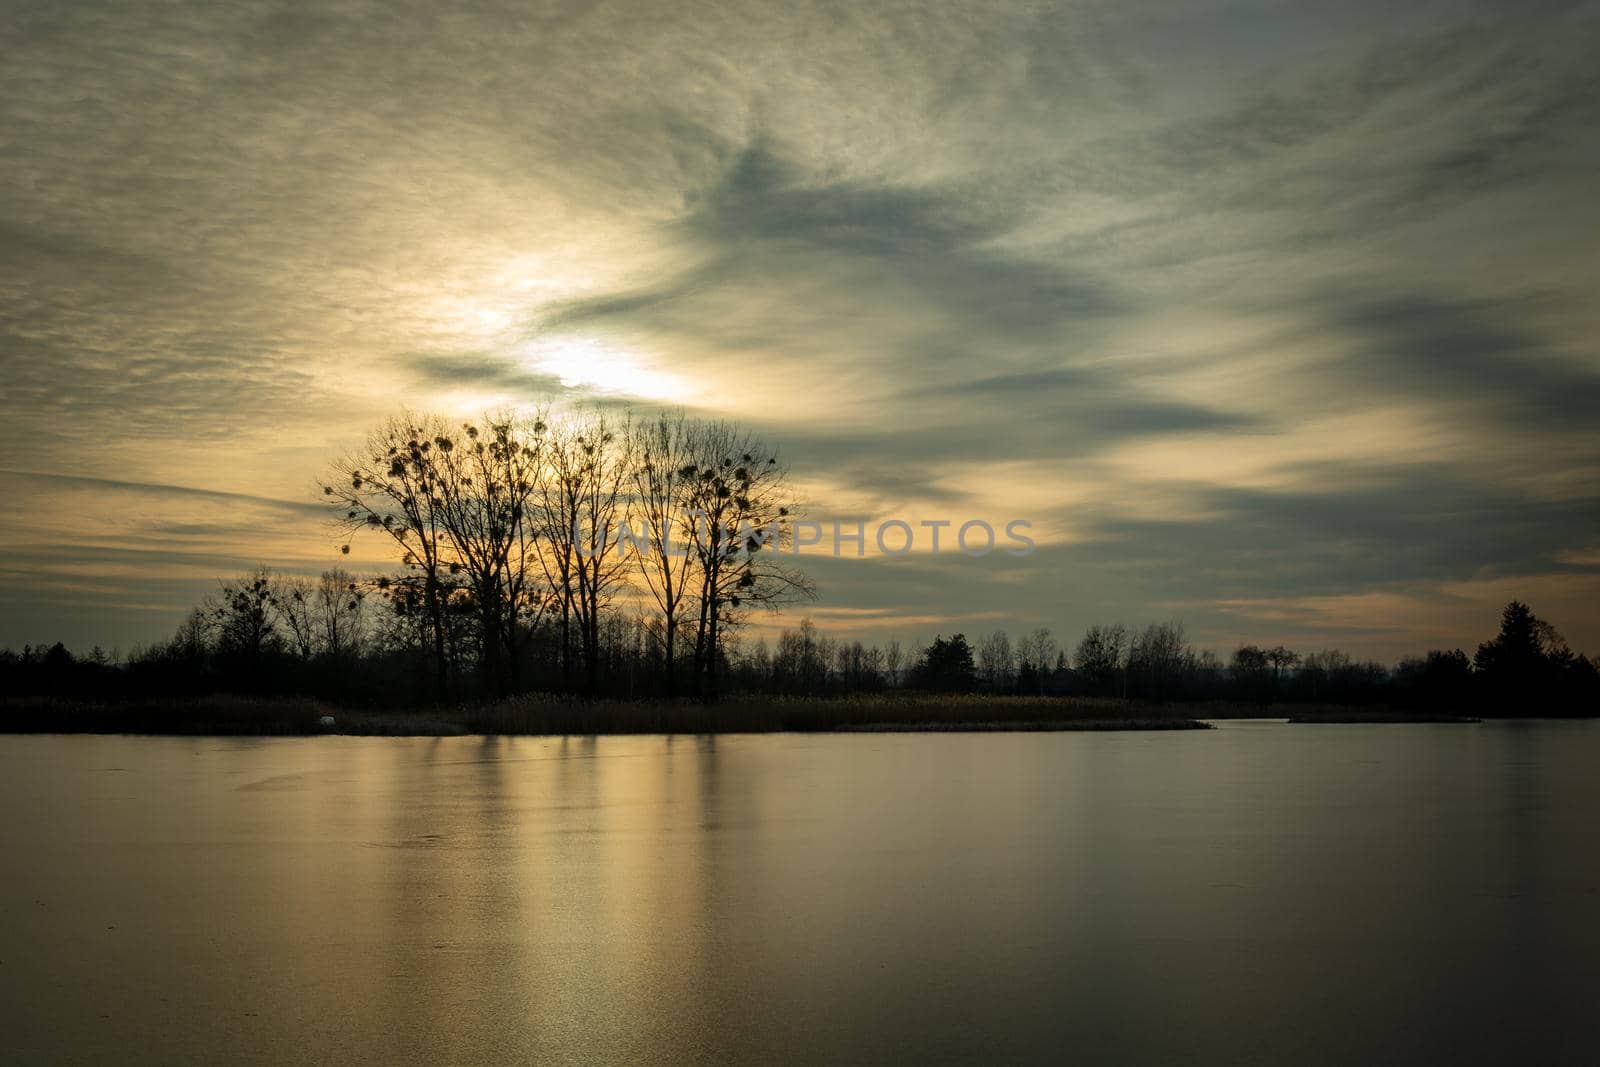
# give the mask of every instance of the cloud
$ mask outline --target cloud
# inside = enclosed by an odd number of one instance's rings
[[[1047,529],[1029,568],[818,563],[832,620],[902,618],[907,641],[934,619],[971,626],[1185,615],[1195,632],[1230,641],[1249,604],[1317,605],[1332,597],[1366,651],[1390,653],[1424,632],[1385,626],[1395,596],[1442,620],[1478,601],[1448,592],[1462,583],[1560,582],[1592,548],[1600,474],[1592,259],[1595,90],[1592,4],[1396,9],[1393,4],[1002,5],[907,8],[629,3],[544,10],[489,0],[452,8],[350,2],[301,11],[191,1],[162,9],[96,2],[19,9],[10,22],[0,89],[0,445],[8,457],[8,542],[23,551],[7,612],[61,623],[64,636],[157,631],[175,620],[193,571],[261,559],[311,570],[328,549],[310,487],[327,460],[393,410],[525,402],[675,404],[757,425],[796,469],[818,517],[1032,516]],[[96,587],[136,623],[88,613]]]
[[[1340,365],[1330,368],[1330,377],[1377,379],[1424,399],[1440,399],[1486,410],[1512,428],[1536,423],[1549,432],[1593,435],[1600,430],[1600,369],[1561,358],[1525,321],[1531,310],[1524,301],[1452,300],[1404,291],[1357,301],[1332,301],[1323,319],[1324,328],[1337,331],[1353,341]]]

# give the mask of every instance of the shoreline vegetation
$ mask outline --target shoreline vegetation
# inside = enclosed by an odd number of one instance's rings
[[[1205,725],[1178,707],[1158,707],[1131,701],[919,694],[828,699],[731,696],[714,704],[657,700],[586,700],[547,695],[526,695],[493,702],[434,708],[377,709],[339,706],[301,698],[225,696],[102,703],[51,698],[14,698],[0,702],[0,733],[112,733],[181,736],[463,736],[467,735],[558,736],[804,732],[957,732],[1205,729]],[[333,718],[333,726],[321,725],[324,716]]]
[[[1037,732],[1183,730],[1208,729],[1210,719],[1271,719],[1299,723],[1477,723],[1477,718],[1386,709],[1327,706],[1244,705],[1227,702],[1160,704],[1124,699],[936,694],[901,694],[828,698],[731,695],[718,703],[654,700],[586,700],[538,693],[478,704],[388,709],[336,705],[306,698],[231,695],[104,702],[47,697],[8,698],[0,702],[0,733],[143,734],[157,736],[561,736],[827,732]]]
[[[1466,714],[1588,716],[1600,707],[1600,670],[1524,602],[1508,603],[1497,635],[1468,652],[1437,648],[1390,666],[1333,648],[1297,651],[1282,644],[1239,643],[1226,658],[1191,641],[1182,621],[1090,624],[1075,644],[1061,642],[1047,624],[1022,634],[941,632],[925,645],[885,634],[882,645],[822,633],[808,617],[774,635],[749,631],[755,617],[817,598],[814,579],[794,564],[798,527],[822,529],[802,516],[777,447],[737,424],[669,412],[563,411],[542,407],[464,422],[407,413],[392,419],[327,469],[319,485],[342,555],[359,535],[382,547],[399,568],[388,573],[283,573],[264,566],[221,580],[168,637],[124,655],[98,647],[80,656],[58,641],[0,649],[0,695],[45,702],[13,707],[3,731],[58,729],[190,733],[313,733],[329,708],[359,709],[333,715],[339,732],[556,734],[758,732],[801,730],[1149,729],[1211,717],[1277,717],[1298,721],[1394,721],[1393,708],[1438,721]],[[889,611],[870,620],[875,630],[895,621]],[[636,551],[603,551],[626,540]]]
[[[1600,669],[1522,601],[1507,604],[1498,633],[1475,650],[1435,648],[1391,666],[1334,649],[1239,642],[1227,657],[1191,642],[1182,620],[1093,623],[1073,645],[1042,624],[1023,634],[940,632],[926,646],[884,633],[882,644],[823,634],[808,617],[776,634],[750,632],[755,615],[793,608],[818,596],[814,578],[795,564],[799,529],[822,530],[803,516],[777,446],[737,424],[676,413],[536,407],[465,422],[408,412],[391,419],[323,471],[321,498],[342,556],[358,537],[382,548],[398,569],[382,572],[283,573],[265,565],[222,579],[167,638],[122,654],[98,647],[78,656],[59,640],[0,650],[0,694],[84,702],[193,700],[223,693],[263,699],[312,699],[347,708],[451,708],[443,720],[465,729],[584,733],[642,729],[861,728],[873,707],[885,726],[1109,721],[1174,718],[1166,708],[1197,705],[1404,708],[1429,716],[1463,713],[1586,715],[1600,707]],[[975,719],[941,709],[929,719],[906,703],[871,703],[872,700],[1051,697],[1046,706],[982,704]],[[627,713],[598,712],[611,726],[550,708],[606,708],[627,701]],[[138,722],[139,714],[81,711],[79,721]],[[869,618],[874,632],[893,624],[901,604]],[[1080,711],[1095,699],[1127,701],[1098,716]],[[755,705],[735,721],[724,698]]]
[[[496,701],[440,707],[378,708],[337,705],[304,698],[220,695],[211,697],[99,702],[46,697],[12,698],[0,702],[0,733],[73,733],[184,736],[496,736],[688,735],[791,732],[949,732],[1159,730],[1207,728],[1183,708],[1116,700],[933,694],[823,698],[732,695],[718,702],[570,698],[547,694],[528,694]]]

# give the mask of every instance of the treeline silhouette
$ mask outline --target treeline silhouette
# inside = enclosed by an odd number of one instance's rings
[[[1000,630],[973,645],[959,632],[916,649],[834,641],[806,622],[769,643],[739,639],[753,610],[815,597],[813,586],[779,549],[792,544],[795,506],[787,469],[768,442],[735,424],[673,413],[575,412],[497,413],[466,423],[407,413],[389,420],[329,468],[320,489],[343,554],[362,536],[391,550],[399,570],[374,577],[332,568],[314,579],[261,569],[220,583],[170,637],[120,661],[97,651],[79,658],[59,644],[0,654],[0,679],[8,693],[119,699],[237,694],[306,696],[347,704],[400,707],[488,700],[529,691],[631,699],[690,696],[710,703],[729,687],[753,694],[829,696],[903,689],[949,693],[1095,696],[1154,702],[1225,700],[1259,704],[1299,701],[1441,708],[1484,704],[1512,714],[1592,707],[1595,668],[1520,602],[1507,607],[1500,632],[1470,660],[1459,650],[1433,652],[1390,669],[1334,651],[1299,653],[1281,646],[1237,648],[1226,662],[1192,647],[1179,623],[1094,626],[1069,650],[1043,627],[1012,639]]]
[[[1000,629],[973,645],[959,632],[914,649],[834,639],[819,632],[809,618],[775,638],[719,644],[720,675],[738,694],[824,698],[901,692],[1116,698],[1147,704],[1224,702],[1236,705],[1333,704],[1512,717],[1590,715],[1600,706],[1600,673],[1586,656],[1572,653],[1553,628],[1519,601],[1503,611],[1500,630],[1469,658],[1462,650],[1433,651],[1389,667],[1332,650],[1301,654],[1282,646],[1241,645],[1226,662],[1190,644],[1180,623],[1154,623],[1138,631],[1119,625],[1094,625],[1069,649],[1042,627],[1013,640]],[[262,570],[220,584],[219,594],[192,612],[173,636],[118,661],[98,649],[79,657],[60,644],[0,652],[0,685],[10,694],[108,701],[231,694],[302,696],[353,706],[404,707],[435,702],[432,651],[421,642],[416,603],[383,579],[361,580],[335,569],[312,581]],[[580,683],[585,693],[624,700],[666,697],[672,692],[659,620],[619,608],[603,613],[594,644],[598,672]],[[570,681],[562,663],[564,635],[558,619],[546,616],[519,643],[515,672],[524,691],[563,692]],[[446,613],[446,664],[456,689],[466,697],[499,695],[476,677],[481,665],[473,614],[458,602]]]
[[[1153,703],[1222,701],[1238,704],[1309,703],[1399,707],[1444,713],[1466,711],[1497,716],[1591,715],[1600,711],[1600,672],[1586,656],[1572,653],[1552,626],[1515,600],[1503,610],[1499,634],[1480,645],[1471,659],[1462,650],[1435,650],[1388,667],[1332,649],[1300,654],[1283,646],[1240,645],[1224,663],[1214,653],[1192,647],[1180,622],[1153,623],[1138,631],[1119,624],[1092,626],[1069,651],[1048,628],[1037,628],[1013,642],[1004,630],[993,631],[974,646],[962,633],[939,637],[907,659],[896,641],[883,648],[821,636],[809,621],[783,632],[772,649],[761,641],[740,656],[733,673],[741,690],[778,694],[837,695],[888,688],[1011,695],[1108,697]]]

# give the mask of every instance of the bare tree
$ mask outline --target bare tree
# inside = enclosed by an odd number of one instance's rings
[[[1121,684],[1125,681],[1125,659],[1129,643],[1127,628],[1120,624],[1091,626],[1079,643],[1074,656],[1075,666],[1099,693],[1108,695],[1115,694],[1121,689],[1121,695],[1127,695]]]
[[[639,571],[660,615],[665,692],[669,698],[676,695],[677,637],[683,614],[694,588],[696,554],[692,552],[693,532],[685,506],[691,482],[697,470],[695,426],[681,413],[664,413],[631,427],[633,512],[642,524],[643,550],[638,556]]]
[[[1014,658],[1009,638],[1004,630],[996,630],[981,643],[979,651],[979,668],[990,691],[998,694],[1008,686],[1014,666]]]
[[[1300,662],[1299,654],[1280,645],[1266,651],[1265,656],[1272,667],[1274,680],[1280,680],[1283,670],[1295,668]]]
[[[314,597],[314,618],[322,651],[331,659],[340,660],[361,654],[366,636],[366,610],[367,588],[342,569],[336,568],[320,574]]]
[[[192,661],[202,660],[212,650],[216,629],[216,619],[200,606],[192,609],[179,626],[168,646],[174,655]]]
[[[232,580],[220,582],[220,595],[209,607],[215,625],[218,651],[242,664],[245,670],[252,673],[260,668],[266,656],[282,649],[282,634],[278,625],[280,617],[273,592],[274,579],[270,570],[263,567]]]
[[[537,556],[546,581],[560,609],[559,652],[562,688],[572,689],[573,662],[575,658],[573,635],[576,614],[577,564],[576,532],[579,524],[582,477],[569,425],[564,422],[550,427],[537,479],[538,506],[535,516],[543,549]]]
[[[531,512],[541,460],[544,422],[536,419],[525,433],[511,413],[505,413],[462,425],[459,435],[437,434],[432,452],[440,525],[449,550],[450,562],[466,579],[478,618],[479,670],[485,682],[500,690],[515,686],[518,617],[527,592],[527,554],[533,545],[534,521]]]
[[[570,686],[574,630],[582,652],[587,690],[595,691],[599,684],[601,614],[622,584],[630,563],[623,552],[609,550],[609,543],[618,523],[626,517],[631,475],[628,422],[619,427],[598,412],[552,424],[537,482],[541,528],[545,533],[545,551],[540,557],[560,603],[563,681]]]
[[[363,448],[333,464],[333,476],[323,486],[324,495],[341,516],[337,521],[347,535],[341,548],[347,555],[355,532],[365,529],[381,532],[395,544],[404,565],[419,572],[422,579],[422,610],[431,633],[437,699],[447,702],[449,691],[444,577],[453,565],[446,558],[448,544],[444,529],[444,503],[440,493],[439,472],[433,460],[434,440],[445,436],[446,428],[440,419],[406,414],[390,420],[370,437]]]
[[[905,664],[905,654],[898,639],[892,639],[886,647],[884,654],[884,661],[890,686],[897,689],[901,683],[901,677]]]
[[[1156,700],[1164,700],[1170,695],[1183,674],[1193,666],[1193,655],[1180,622],[1151,623],[1131,645],[1129,655],[1129,673],[1133,675],[1143,695]]]
[[[1044,693],[1046,682],[1057,656],[1058,646],[1049,627],[1039,627],[1020,639],[1017,646],[1019,671],[1033,681],[1040,696]]]
[[[316,654],[318,624],[315,605],[316,585],[302,576],[279,576],[272,582],[271,587],[275,607],[287,633],[291,650],[302,660],[309,661]]]
[[[786,469],[767,445],[757,437],[727,422],[700,423],[694,438],[696,461],[679,470],[684,482],[684,505],[691,518],[690,539],[699,581],[697,626],[693,662],[701,694],[709,700],[718,695],[718,672],[726,627],[737,619],[738,611],[758,604],[770,606],[815,595],[813,583],[801,571],[782,562],[777,551],[793,533],[781,520],[790,516],[791,506]]]

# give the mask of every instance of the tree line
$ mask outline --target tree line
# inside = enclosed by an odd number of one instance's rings
[[[1519,601],[1505,607],[1499,633],[1469,656],[1460,649],[1434,650],[1390,667],[1334,649],[1300,653],[1283,646],[1240,645],[1226,661],[1189,643],[1181,622],[1154,623],[1137,630],[1120,624],[1092,625],[1071,648],[1059,643],[1049,628],[1036,628],[1015,640],[999,629],[972,643],[963,633],[941,636],[909,657],[895,641],[882,648],[826,638],[809,621],[782,633],[771,649],[763,640],[742,654],[735,674],[742,689],[779,694],[831,695],[894,688],[1016,695],[1105,697],[1157,702],[1312,703],[1395,706],[1439,711],[1476,710],[1493,716],[1591,714],[1600,706],[1600,673],[1586,656],[1572,653],[1555,629]]]
[[[1092,626],[1069,648],[1047,628],[1035,628],[1014,640],[1002,629],[971,643],[963,633],[936,636],[927,646],[905,647],[897,639],[878,646],[828,637],[807,618],[770,641],[723,638],[717,653],[727,687],[742,693],[827,698],[904,690],[1054,697],[1086,696],[1154,702],[1303,703],[1375,705],[1503,716],[1592,714],[1600,704],[1600,675],[1588,657],[1573,653],[1552,626],[1518,601],[1503,611],[1500,630],[1470,657],[1459,649],[1431,651],[1389,667],[1332,649],[1301,654],[1280,645],[1241,644],[1226,661],[1189,643],[1179,622],[1154,623],[1137,630],[1118,624]],[[174,635],[119,662],[98,648],[79,658],[60,645],[0,652],[0,679],[7,692],[99,697],[197,695],[223,690],[292,693],[355,703],[415,703],[431,681],[426,612],[407,596],[383,595],[383,580],[364,582],[335,568],[313,580],[261,570],[219,584],[219,594],[192,612]],[[639,606],[603,612],[594,647],[600,694],[630,699],[669,694],[662,620]],[[552,610],[519,647],[530,687],[556,690],[562,684],[563,631]],[[444,611],[447,668],[457,677],[471,678],[482,652],[475,605],[461,598]]]
[[[1506,607],[1500,634],[1469,659],[1461,650],[1435,651],[1390,668],[1330,650],[1302,654],[1282,646],[1240,645],[1226,662],[1191,645],[1180,622],[1093,625],[1071,649],[1041,626],[1015,638],[999,629],[973,644],[960,632],[915,649],[834,641],[806,621],[769,643],[739,639],[752,610],[812,598],[815,588],[781,553],[797,510],[787,470],[770,443],[734,423],[666,413],[593,412],[501,414],[466,422],[406,413],[389,420],[329,466],[319,485],[341,553],[349,554],[358,537],[388,548],[399,567],[393,573],[361,577],[336,566],[314,579],[259,569],[221,582],[169,639],[136,651],[123,665],[99,652],[77,658],[60,645],[0,654],[8,691],[82,690],[161,695],[231,691],[297,694],[389,705],[488,698],[529,690],[616,696],[714,699],[729,685],[745,691],[826,696],[899,688],[1044,696],[1073,694],[1146,700],[1449,704],[1535,699],[1577,706],[1595,692],[1595,666],[1571,652],[1553,628],[1517,601]]]
[[[220,582],[216,593],[194,609],[171,639],[138,651],[128,663],[128,680],[150,691],[308,691],[340,698],[402,703],[494,697],[528,689],[714,699],[722,689],[734,638],[753,610],[815,596],[808,576],[780,557],[796,513],[787,469],[769,442],[735,423],[666,412],[644,416],[595,410],[562,414],[505,412],[466,422],[406,413],[389,420],[329,467],[319,486],[344,555],[361,539],[387,547],[399,566],[392,574],[359,577],[334,567],[315,579],[275,574],[266,568]],[[30,649],[5,661],[12,667],[35,666],[42,657]]]

